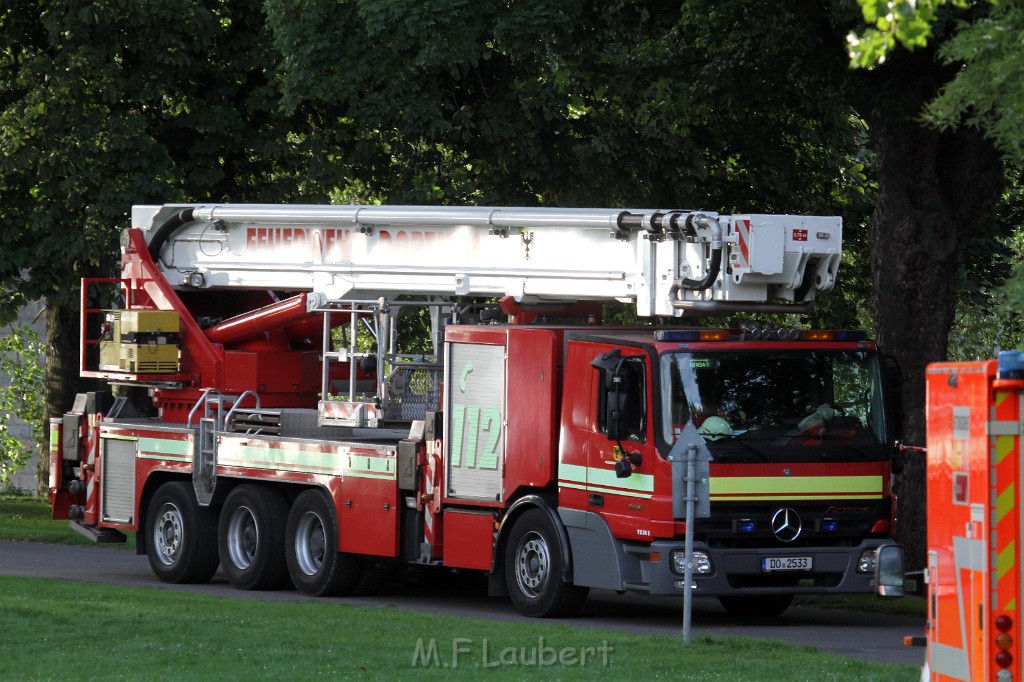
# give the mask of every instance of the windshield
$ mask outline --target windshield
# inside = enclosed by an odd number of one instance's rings
[[[716,459],[747,459],[763,461],[882,459],[888,457],[880,367],[875,353],[856,351],[784,350],[736,351],[720,352],[669,353],[662,356],[662,403],[661,426],[664,443],[671,444],[689,420],[704,438]]]

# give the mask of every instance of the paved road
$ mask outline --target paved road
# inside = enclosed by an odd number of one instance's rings
[[[787,611],[782,617],[763,622],[739,621],[723,612],[715,600],[695,599],[691,630],[694,637],[704,634],[777,639],[796,644],[814,646],[831,653],[853,658],[921,666],[925,650],[902,646],[904,635],[920,635],[925,629],[921,618],[795,607]],[[202,585],[165,585],[152,576],[146,558],[127,551],[102,547],[53,545],[0,541],[0,575],[38,577],[174,590],[214,596],[279,601],[303,601],[307,598],[294,591],[244,592],[232,589],[220,573],[210,583]],[[371,607],[391,607],[423,612],[441,612],[451,615],[502,620],[524,620],[505,598],[487,598],[482,584],[464,580],[432,582],[426,586],[396,588],[380,595],[329,599],[343,603]],[[682,636],[682,601],[594,591],[580,616],[563,622],[577,627]]]

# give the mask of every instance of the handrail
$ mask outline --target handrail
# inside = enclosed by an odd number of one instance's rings
[[[221,395],[217,389],[213,388],[207,388],[197,401],[189,413],[186,425],[187,427],[191,427],[193,417],[199,407],[205,405],[207,397],[211,392]]]
[[[250,390],[246,390],[239,396],[235,399],[231,408],[225,416],[221,425],[222,430],[227,430],[227,426],[232,416],[244,398],[251,394],[256,400],[255,410],[260,408],[260,399],[258,394],[254,391]]]

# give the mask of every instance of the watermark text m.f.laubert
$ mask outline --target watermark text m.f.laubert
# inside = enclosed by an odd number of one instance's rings
[[[417,640],[412,656],[411,667],[438,667],[453,668],[474,666],[487,668],[504,667],[561,667],[609,666],[614,648],[606,639],[597,645],[555,647],[547,643],[541,635],[535,644],[502,646],[487,638],[477,639],[458,637],[452,638],[450,647],[444,646],[435,638]]]

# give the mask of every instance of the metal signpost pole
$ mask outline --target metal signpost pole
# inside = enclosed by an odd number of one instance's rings
[[[698,449],[696,445],[691,445],[686,448],[686,503],[684,548],[685,556],[684,585],[684,611],[683,634],[684,642],[689,643],[690,637],[692,606],[693,547],[693,530],[695,501],[696,461]]]

